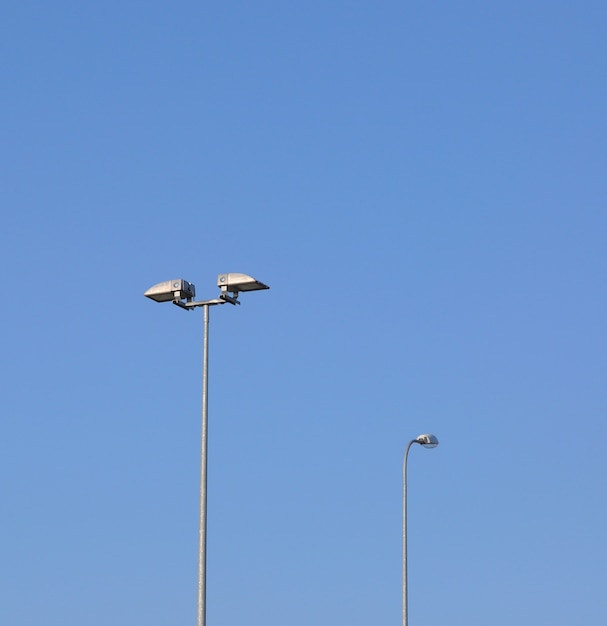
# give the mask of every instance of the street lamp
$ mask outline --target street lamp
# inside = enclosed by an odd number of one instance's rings
[[[235,305],[240,304],[238,297],[240,292],[263,290],[270,289],[267,285],[245,274],[239,273],[227,273],[218,275],[217,286],[221,289],[218,298],[204,301],[194,301],[195,289],[194,285],[182,279],[176,279],[162,282],[153,286],[143,294],[156,302],[170,302],[186,310],[202,307],[204,312],[203,343],[202,404],[201,453],[200,480],[199,548],[198,576],[197,626],[205,626],[206,622],[206,540],[207,518],[207,445],[208,419],[208,355],[209,307],[228,303]]]
[[[407,576],[407,483],[406,474],[408,453],[411,446],[415,443],[419,444],[426,448],[433,448],[437,447],[439,443],[437,438],[431,434],[422,434],[408,443],[405,450],[403,462],[403,507],[402,530],[402,626],[408,626],[408,599]]]

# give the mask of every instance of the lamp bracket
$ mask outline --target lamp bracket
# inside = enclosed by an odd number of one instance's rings
[[[238,305],[242,304],[238,300],[238,292],[233,292],[231,296],[224,292],[222,292],[219,296],[219,298],[225,302],[228,302],[233,305]]]
[[[211,300],[203,301],[188,301],[184,302],[180,300],[173,300],[173,304],[174,304],[186,310],[191,310],[198,307],[205,306],[209,306],[225,304],[228,300],[221,298]],[[230,303],[234,304],[239,304],[241,303],[236,301]]]

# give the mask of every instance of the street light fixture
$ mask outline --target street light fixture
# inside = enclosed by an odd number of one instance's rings
[[[439,443],[438,439],[433,434],[422,434],[408,443],[405,450],[403,461],[403,506],[402,529],[402,626],[408,626],[408,598],[407,575],[407,479],[406,475],[407,465],[407,460],[410,447],[415,443],[419,444],[428,449],[437,447]]]
[[[209,307],[229,303],[233,305],[241,304],[238,298],[240,292],[249,291],[266,290],[270,287],[245,274],[239,273],[228,273],[218,275],[217,286],[221,288],[218,298],[204,301],[195,301],[195,286],[184,279],[175,279],[159,283],[153,286],[143,294],[156,302],[170,302],[186,310],[202,307],[204,311],[203,342],[202,405],[200,487],[198,582],[197,626],[206,626],[206,561],[207,507],[207,476],[208,392],[208,347],[209,325]]]

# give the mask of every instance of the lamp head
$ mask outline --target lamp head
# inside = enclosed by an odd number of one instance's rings
[[[269,289],[270,287],[248,275],[240,273],[225,273],[218,276],[217,284],[220,288],[222,292],[230,292],[236,294],[242,291],[252,291]]]
[[[439,442],[436,436],[432,434],[421,434],[414,440],[421,445],[426,448],[434,448],[438,446]]]
[[[195,295],[195,286],[184,279],[172,279],[174,280],[165,281],[157,284],[148,289],[143,295],[157,302],[176,301],[186,300],[191,301]]]

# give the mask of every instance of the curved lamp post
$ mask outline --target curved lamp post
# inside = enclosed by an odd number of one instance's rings
[[[239,273],[228,273],[218,275],[217,286],[221,289],[218,298],[204,301],[194,301],[195,293],[195,286],[184,279],[175,279],[156,284],[145,292],[145,296],[157,302],[170,302],[188,311],[201,306],[204,310],[203,341],[202,405],[200,488],[199,536],[197,626],[206,626],[206,568],[207,502],[207,447],[208,415],[208,352],[209,306],[228,304],[239,305],[238,296],[240,292],[254,291],[269,289],[269,287],[250,276]]]
[[[422,434],[408,443],[405,450],[403,461],[403,507],[402,530],[402,626],[408,626],[408,599],[407,576],[407,485],[406,474],[408,453],[411,446],[416,443],[421,445],[426,448],[433,448],[437,447],[439,443],[437,437],[431,434]]]

